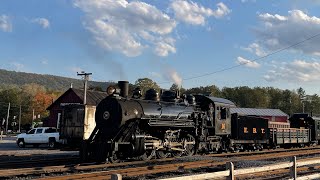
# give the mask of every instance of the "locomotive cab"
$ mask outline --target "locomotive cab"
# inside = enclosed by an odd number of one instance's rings
[[[214,97],[210,97],[201,95],[195,95],[196,101],[199,106],[200,106],[201,110],[206,111],[208,115],[207,120],[208,121],[204,123],[209,130],[209,134],[221,136],[230,135],[231,133],[231,118],[230,107],[235,107],[234,103],[226,99]]]

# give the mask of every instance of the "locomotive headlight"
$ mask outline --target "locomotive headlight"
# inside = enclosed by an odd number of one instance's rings
[[[134,109],[133,112],[135,115],[138,115],[138,110],[136,109]]]
[[[110,118],[110,114],[109,111],[105,111],[103,114],[103,118],[104,120],[108,120]]]

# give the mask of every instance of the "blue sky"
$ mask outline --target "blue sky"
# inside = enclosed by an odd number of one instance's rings
[[[251,87],[260,86],[271,86],[279,88],[292,90],[302,86],[309,94],[320,93],[319,87],[320,79],[320,35],[298,45],[264,58],[264,56],[302,41],[320,33],[320,0],[302,1],[295,0],[287,1],[229,0],[225,1],[207,0],[192,1],[188,0],[148,0],[140,1],[118,0],[31,0],[27,1],[9,0],[1,0],[0,5],[0,68],[10,70],[63,76],[77,78],[76,72],[82,71],[93,72],[92,79],[98,81],[109,81],[128,80],[132,83],[139,78],[147,77],[152,79],[164,88],[169,88],[174,81],[186,88],[216,84],[220,88],[224,87],[247,86]],[[220,72],[222,70],[239,65],[241,66]],[[203,76],[198,78],[192,77]]]

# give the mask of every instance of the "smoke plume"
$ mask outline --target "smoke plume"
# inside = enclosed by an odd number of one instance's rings
[[[166,71],[165,76],[167,80],[172,81],[180,88],[181,88],[182,84],[182,79],[176,70],[170,67],[171,68],[167,68]]]

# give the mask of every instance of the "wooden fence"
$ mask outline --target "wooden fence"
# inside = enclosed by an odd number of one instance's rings
[[[236,175],[242,175],[255,173],[262,172],[270,171],[279,169],[290,168],[290,179],[296,180],[309,179],[318,179],[320,178],[320,174],[314,174],[306,176],[301,177],[297,178],[297,167],[316,164],[320,164],[320,159],[313,159],[315,160],[297,162],[295,157],[296,156],[292,157],[290,162],[286,163],[282,163],[265,166],[261,167],[251,168],[240,169],[234,170],[234,166],[232,162],[227,162],[226,165],[226,169],[228,170],[218,172],[202,174],[198,175],[187,176],[171,178],[163,179],[164,180],[189,180],[212,179],[224,178],[224,177],[229,180],[234,180]]]
[[[188,176],[184,176],[171,178],[161,179],[164,180],[191,180],[212,179],[220,179],[225,178],[228,180],[234,180],[235,176],[255,173],[262,172],[270,171],[279,169],[290,168],[290,179],[296,180],[315,179],[320,179],[320,174],[314,174],[301,177],[297,177],[297,167],[309,165],[320,164],[320,158],[316,158],[312,160],[306,161],[297,162],[295,156],[291,158],[290,162],[286,163],[280,163],[261,167],[251,168],[247,168],[234,170],[234,166],[232,162],[227,162],[226,165],[226,169],[228,170],[218,172],[201,174]],[[121,175],[117,174],[113,174],[111,177],[112,180],[120,180],[122,179]]]

